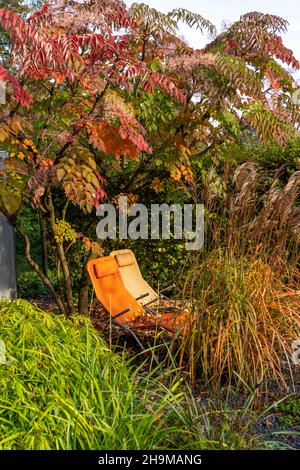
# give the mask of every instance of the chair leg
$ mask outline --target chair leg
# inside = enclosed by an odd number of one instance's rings
[[[131,334],[134,339],[135,339],[137,343],[140,347],[143,352],[145,352],[146,351],[144,347],[140,341],[137,336],[133,331],[132,329],[126,326],[121,324],[115,320],[113,318],[112,323],[121,328],[123,330]],[[157,366],[161,367],[160,363],[157,358],[155,354],[153,352],[153,357],[155,362],[157,365]]]
[[[117,321],[113,319],[112,318],[112,323],[119,327],[123,330],[131,334],[136,341],[140,347],[142,351],[145,351],[145,349],[141,342],[140,341],[135,333],[128,327],[124,325],[123,325]]]

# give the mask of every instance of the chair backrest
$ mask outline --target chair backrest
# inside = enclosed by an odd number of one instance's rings
[[[109,254],[113,257],[116,261],[119,268],[122,279],[125,287],[128,291],[135,299],[143,295],[147,294],[149,295],[138,301],[143,305],[159,297],[158,295],[143,278],[135,256],[131,250],[126,249],[124,250],[114,251]]]
[[[111,315],[114,316],[130,307],[129,312],[117,318],[119,323],[125,324],[133,321],[138,317],[144,314],[144,310],[131,294],[127,291],[122,280],[116,260],[112,256],[109,256],[89,261],[87,268],[96,293],[97,298],[100,302]]]

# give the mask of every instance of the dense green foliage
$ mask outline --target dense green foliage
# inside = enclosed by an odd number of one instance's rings
[[[179,430],[166,423],[170,420],[169,412],[171,404],[180,398],[176,393],[176,382],[171,392],[166,390],[151,376],[144,379],[131,370],[130,366],[115,354],[109,351],[105,343],[86,319],[78,316],[71,321],[59,316],[52,316],[34,308],[24,301],[20,300],[10,304],[2,304],[0,312],[1,317],[0,338],[2,344],[0,374],[0,405],[1,409],[0,428],[0,449],[129,449],[158,448],[171,445],[173,434],[178,435]]]
[[[291,427],[297,427],[300,432],[300,398],[296,396],[297,397],[291,397],[286,400],[282,402],[276,407],[276,411],[278,414],[278,424],[282,426]]]

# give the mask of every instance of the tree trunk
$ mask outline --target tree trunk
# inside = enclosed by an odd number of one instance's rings
[[[47,276],[48,272],[48,252],[47,248],[46,227],[46,221],[44,215],[40,209],[39,214],[40,231],[41,249],[42,267],[44,275]]]
[[[49,279],[43,272],[38,265],[34,260],[31,255],[31,244],[29,238],[23,229],[17,223],[15,215],[11,215],[6,209],[5,205],[0,197],[1,206],[0,204],[0,209],[6,217],[11,226],[15,228],[20,235],[24,239],[25,245],[25,256],[27,261],[32,268],[38,275],[42,281],[53,297],[61,314],[67,315],[67,310],[62,298],[58,295],[51,283]]]
[[[79,295],[78,306],[78,310],[81,315],[83,315],[88,316],[89,308],[88,295],[89,283],[89,279],[84,279],[83,281],[83,277],[88,277],[88,275],[83,274],[83,276],[81,279],[80,286]]]
[[[53,297],[61,314],[66,315],[67,311],[63,301],[61,297],[57,294],[49,279],[43,272],[40,268],[38,264],[35,262],[31,256],[31,246],[30,241],[27,235],[22,228],[15,223],[11,223],[11,224],[23,238],[25,242],[25,257],[29,264],[32,268],[38,275]]]
[[[71,277],[68,262],[65,253],[63,243],[56,241],[57,253],[61,264],[62,272],[63,270],[64,282],[65,298],[69,315],[75,315],[75,309],[73,297],[73,293],[71,281]],[[54,239],[56,236],[56,229],[55,212],[54,207],[52,201],[51,195],[49,195],[48,199],[49,219],[51,229]]]
[[[87,316],[89,311],[88,293],[90,281],[89,275],[86,268],[87,264],[90,259],[92,259],[91,252],[84,266],[79,286],[79,294],[78,309],[80,314],[83,315]]]

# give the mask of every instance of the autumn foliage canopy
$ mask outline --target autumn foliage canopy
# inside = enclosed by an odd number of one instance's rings
[[[287,23],[280,18],[255,12],[244,15],[225,32],[217,36],[213,24],[198,15],[179,8],[165,15],[142,4],[135,4],[129,9],[120,0],[84,1],[50,0],[41,10],[26,19],[8,10],[0,10],[0,27],[10,33],[11,45],[10,63],[0,65],[0,80],[10,84],[7,107],[1,109],[0,140],[17,146],[8,167],[25,177],[34,203],[39,203],[50,181],[62,184],[67,197],[88,212],[106,196],[103,187],[105,175],[99,175],[98,161],[106,155],[136,158],[143,152],[150,154],[152,149],[143,126],[143,119],[137,120],[136,98],[144,91],[151,94],[156,89],[176,102],[176,128],[161,136],[168,139],[176,149],[187,147],[193,152],[220,139],[234,138],[241,126],[252,126],[262,140],[274,139],[283,142],[298,126],[297,106],[290,101],[294,82],[286,70],[276,59],[296,69],[300,67],[292,52],[285,47],[279,34],[286,30]],[[216,36],[203,50],[193,50],[177,34],[178,20],[185,21],[188,25]]]
[[[12,223],[23,202],[27,201],[44,215],[51,227],[53,238],[57,240],[60,214],[55,213],[53,195],[58,189],[67,203],[71,203],[90,214],[107,196],[108,180],[107,161],[157,156],[165,163],[172,178],[179,182],[183,177],[188,185],[195,186],[191,166],[192,159],[203,155],[216,145],[240,141],[245,131],[252,133],[263,143],[272,140],[282,144],[299,130],[299,105],[293,98],[295,83],[288,67],[299,70],[299,63],[290,50],[285,47],[280,35],[287,30],[287,22],[277,16],[254,12],[246,14],[219,35],[212,23],[198,14],[179,8],[165,14],[138,2],[128,8],[121,0],[48,0],[42,8],[32,14],[18,14],[6,9],[0,9],[0,30],[10,37],[6,52],[0,62],[0,80],[6,84],[6,104],[0,107],[0,144],[10,154],[5,164],[5,174],[0,175],[0,210],[5,213]],[[180,35],[178,22],[183,22],[200,33],[208,33],[212,39],[203,49],[192,49]],[[58,250],[61,262],[64,267],[63,243],[58,241]],[[67,280],[69,275],[65,266],[64,275]],[[71,293],[66,303],[71,305]]]

